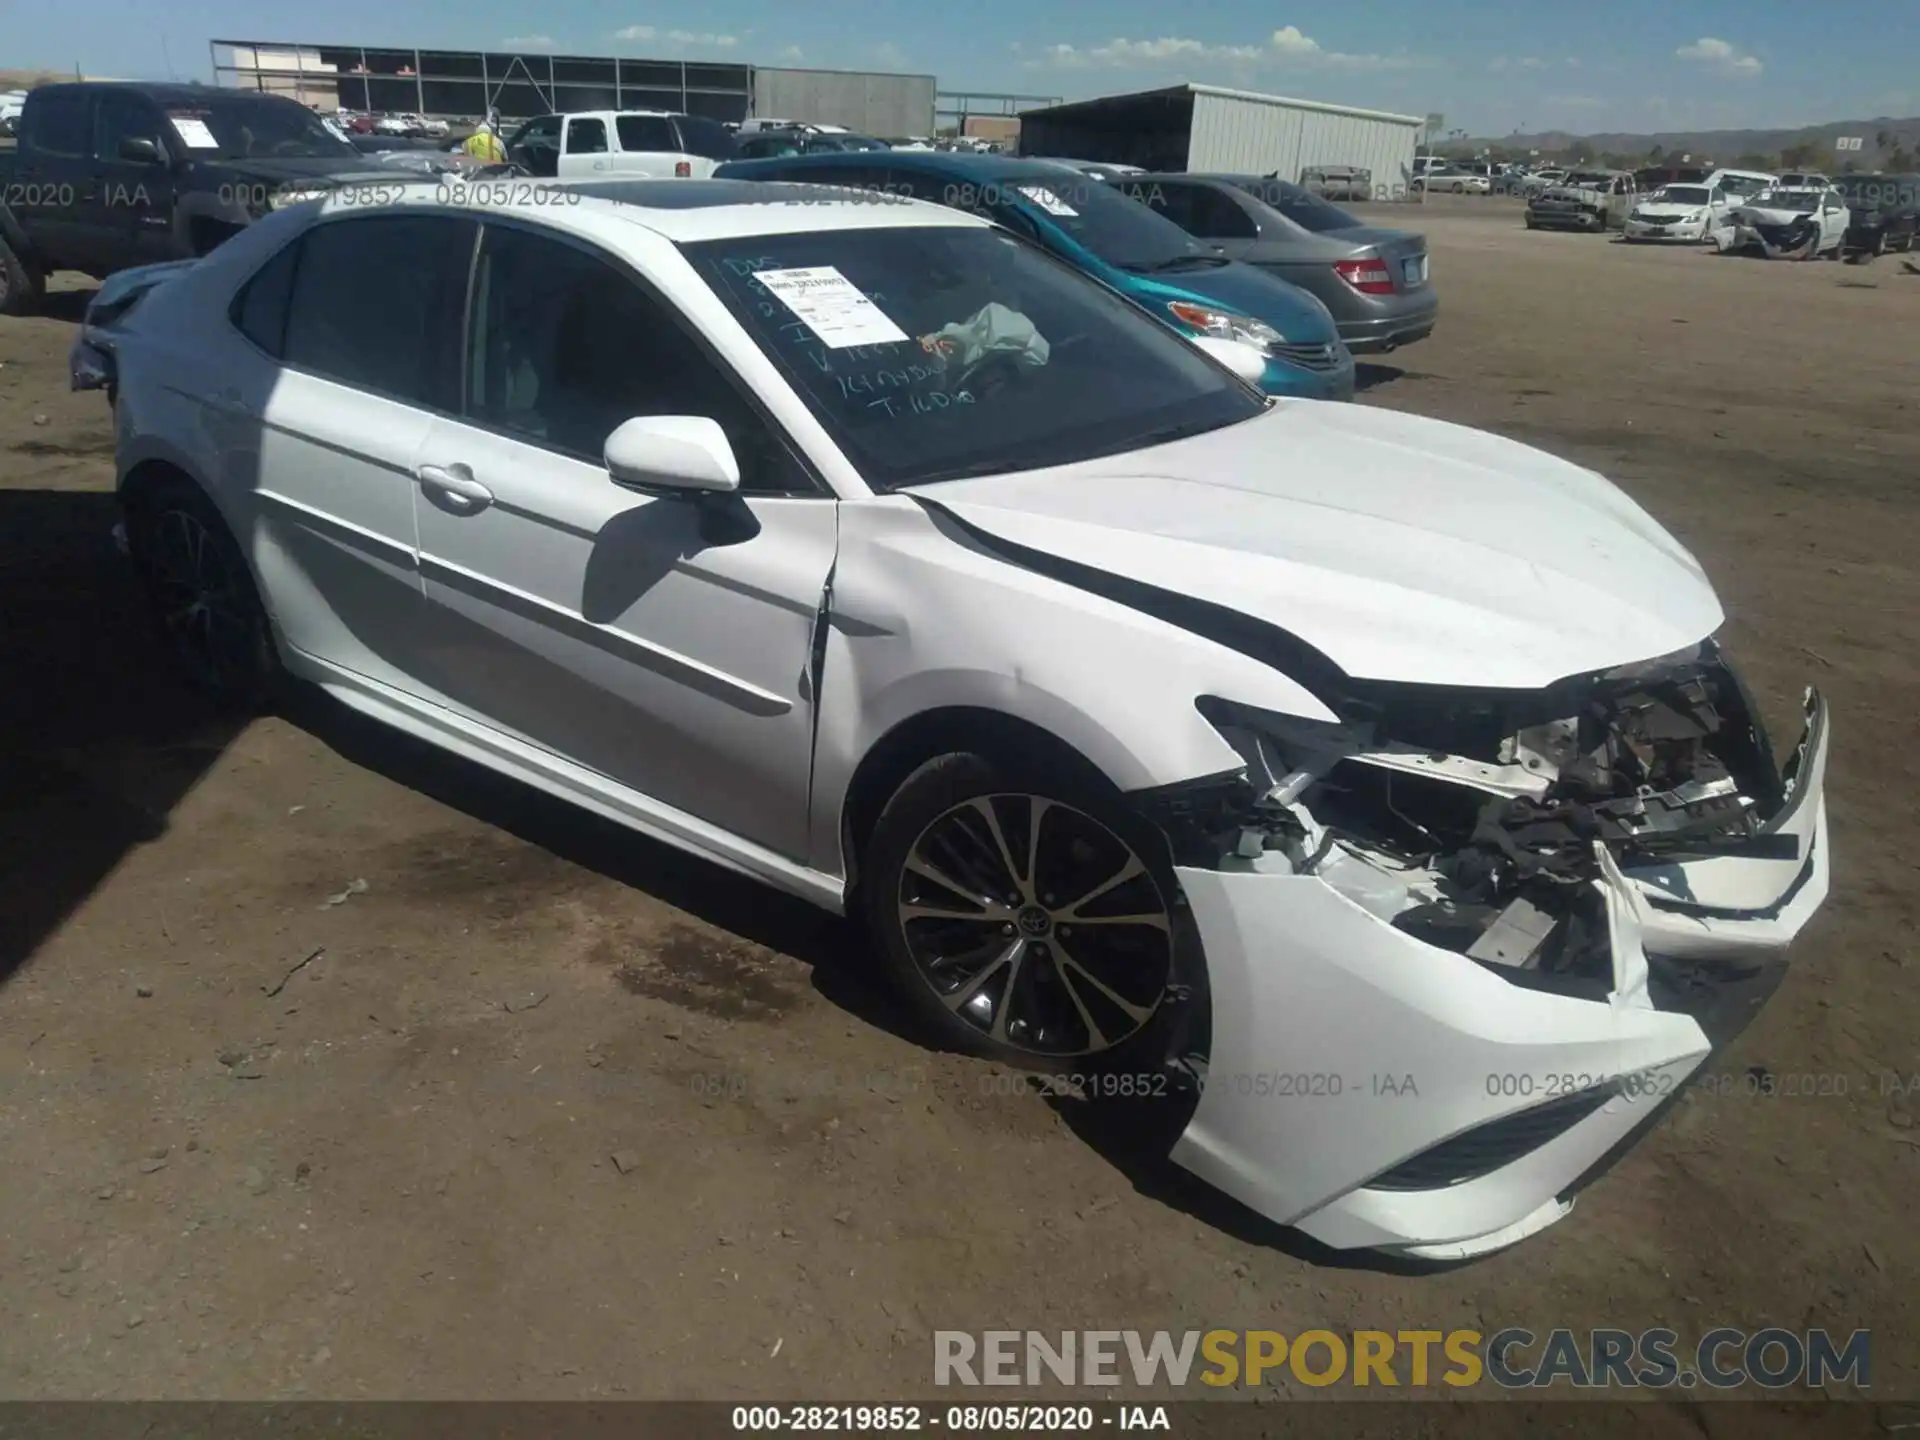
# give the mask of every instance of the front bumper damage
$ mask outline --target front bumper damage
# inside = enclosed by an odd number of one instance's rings
[[[1603,198],[1574,198],[1550,195],[1531,202],[1527,208],[1527,219],[1534,227],[1597,231],[1605,229],[1607,224],[1606,204]]]
[[[1824,701],[1809,690],[1802,739],[1780,771],[1744,690],[1710,645],[1542,695],[1527,724],[1488,744],[1500,721],[1462,725],[1410,710],[1375,722],[1329,728],[1201,704],[1248,762],[1245,789],[1223,779],[1157,806],[1205,952],[1212,1022],[1198,1105],[1171,1158],[1253,1209],[1335,1248],[1378,1248],[1427,1259],[1463,1259],[1517,1242],[1567,1214],[1575,1193],[1633,1145],[1709,1056],[1750,1021],[1784,974],[1786,948],[1827,897],[1829,857],[1824,785],[1830,735]],[[1382,740],[1380,725],[1411,727],[1407,744]]]

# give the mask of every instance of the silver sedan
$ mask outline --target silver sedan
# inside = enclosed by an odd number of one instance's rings
[[[1354,354],[1385,352],[1427,337],[1434,327],[1439,303],[1430,279],[1430,263],[1425,235],[1372,225],[1296,184],[1271,177],[1143,172],[1109,182],[1178,223],[1191,234],[1216,245],[1226,257],[1248,263],[1315,295],[1332,314],[1342,339]]]

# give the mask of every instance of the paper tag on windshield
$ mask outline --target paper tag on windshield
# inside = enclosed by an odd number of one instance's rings
[[[1019,190],[1051,215],[1066,217],[1076,216],[1078,212],[1049,189],[1041,186],[1019,186]]]
[[[220,143],[202,119],[194,116],[173,115],[169,117],[172,126],[181,139],[190,149],[220,149]]]
[[[776,297],[830,349],[903,342],[908,338],[867,295],[863,294],[833,266],[757,271],[753,277]]]

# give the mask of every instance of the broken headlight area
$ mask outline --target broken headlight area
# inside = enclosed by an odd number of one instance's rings
[[[1244,771],[1153,794],[1149,808],[1182,864],[1315,875],[1406,934],[1508,972],[1515,981],[1605,995],[1614,979],[1604,871],[1736,854],[1771,857],[1797,842],[1768,834],[1767,821],[1783,805],[1783,783],[1748,692],[1710,641],[1677,655],[1576,678],[1536,692],[1475,692],[1353,682],[1328,699],[1342,723],[1322,725],[1203,698],[1200,709],[1246,762]]]

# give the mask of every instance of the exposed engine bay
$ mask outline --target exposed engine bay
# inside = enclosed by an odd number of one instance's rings
[[[1783,782],[1748,694],[1710,641],[1685,653],[1569,681],[1539,692],[1455,692],[1431,687],[1354,685],[1335,707],[1345,723],[1331,727],[1203,700],[1202,710],[1247,762],[1246,779],[1189,795],[1183,813],[1161,816],[1182,863],[1219,867],[1280,861],[1294,874],[1315,876],[1409,935],[1481,963],[1527,973],[1510,978],[1600,998],[1612,979],[1603,872],[1727,855],[1793,858],[1797,841],[1767,833],[1767,820],[1782,807]]]

